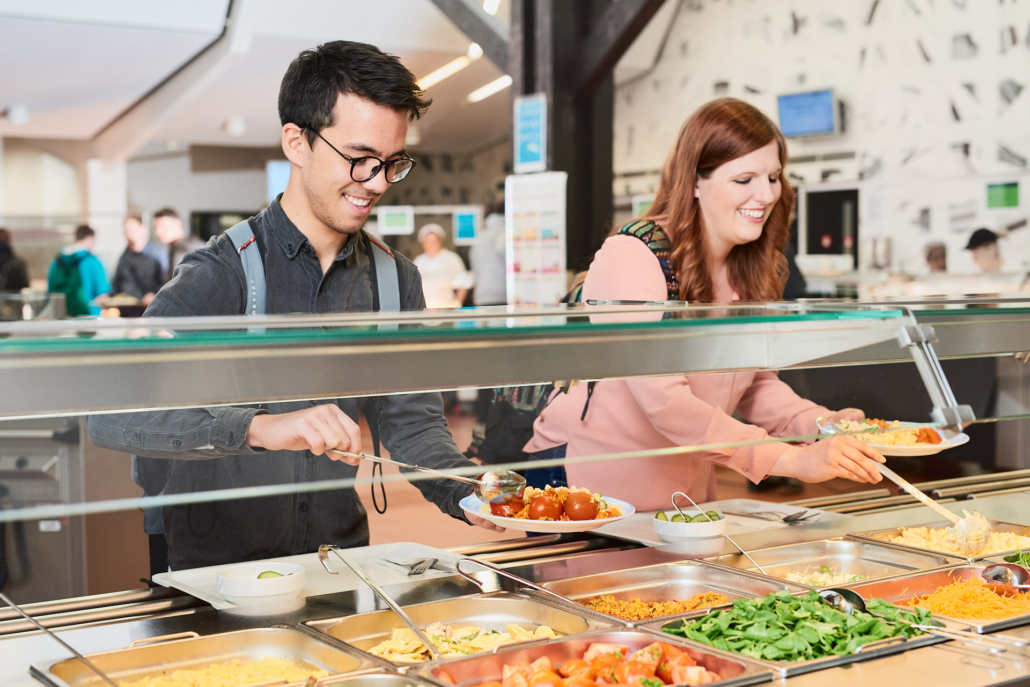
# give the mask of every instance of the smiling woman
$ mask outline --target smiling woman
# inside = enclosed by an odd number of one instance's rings
[[[714,463],[734,469],[756,483],[770,474],[816,482],[841,477],[861,482],[880,481],[873,460],[884,460],[877,451],[846,435],[803,447],[768,441],[769,437],[808,436],[821,407],[799,397],[772,372],[612,380],[576,387],[547,404],[534,425],[534,437],[525,448],[528,453],[579,456],[675,447],[752,442],[742,446],[687,454],[597,463],[570,463],[567,480],[633,503],[640,511],[666,507],[670,493],[679,489],[698,501],[716,500]],[[610,235],[595,257],[584,282],[582,299],[647,301],[680,300],[700,303],[781,300],[786,276],[785,249],[795,194],[784,176],[788,153],[782,134],[764,114],[745,102],[726,98],[705,104],[686,121],[663,169],[655,202],[646,214]],[[847,409],[831,415],[843,419],[864,419],[861,410]],[[752,425],[732,418],[737,411]]]

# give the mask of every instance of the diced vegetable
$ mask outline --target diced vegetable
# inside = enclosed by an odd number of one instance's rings
[[[664,511],[658,511],[655,515],[655,519],[657,520],[664,521],[669,521],[668,517]]]

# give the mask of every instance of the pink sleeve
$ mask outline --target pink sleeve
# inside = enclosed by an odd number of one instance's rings
[[[769,434],[762,429],[736,421],[723,411],[695,397],[685,376],[627,379],[626,383],[637,402],[655,428],[677,446],[689,446],[769,440]],[[665,278],[657,259],[647,246],[635,237],[615,236],[607,239],[591,265],[584,287],[584,299],[665,300],[667,296]],[[732,448],[713,448],[699,454],[703,458],[738,471],[756,483],[767,476],[773,465],[787,448],[786,443],[772,443]]]
[[[813,435],[817,433],[816,417],[829,415],[832,411],[799,396],[787,384],[780,380],[776,372],[768,371],[757,373],[751,386],[744,394],[737,406],[738,412],[750,422],[762,427],[774,436],[783,437]]]

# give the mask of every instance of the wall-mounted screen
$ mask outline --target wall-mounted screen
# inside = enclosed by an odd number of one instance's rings
[[[839,122],[835,97],[831,89],[778,96],[779,125],[783,134],[788,137],[798,137],[831,134],[839,132]]]

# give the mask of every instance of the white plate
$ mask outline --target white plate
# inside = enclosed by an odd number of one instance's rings
[[[969,437],[964,432],[949,440],[938,430],[934,429],[942,437],[942,442],[935,445],[897,446],[879,444],[871,442],[865,442],[881,451],[884,456],[905,457],[914,457],[934,455],[948,449],[965,444],[969,441]],[[827,424],[817,426],[821,434],[833,434],[832,428]],[[915,426],[923,423],[903,422],[901,426]]]
[[[485,519],[495,524],[512,530],[543,533],[567,533],[588,531],[624,519],[635,513],[635,508],[630,504],[624,501],[609,497],[603,497],[606,501],[622,510],[623,515],[613,518],[578,521],[544,521],[495,516],[489,513],[484,513],[480,509],[483,504],[474,494],[460,500],[459,506],[468,513]]]

